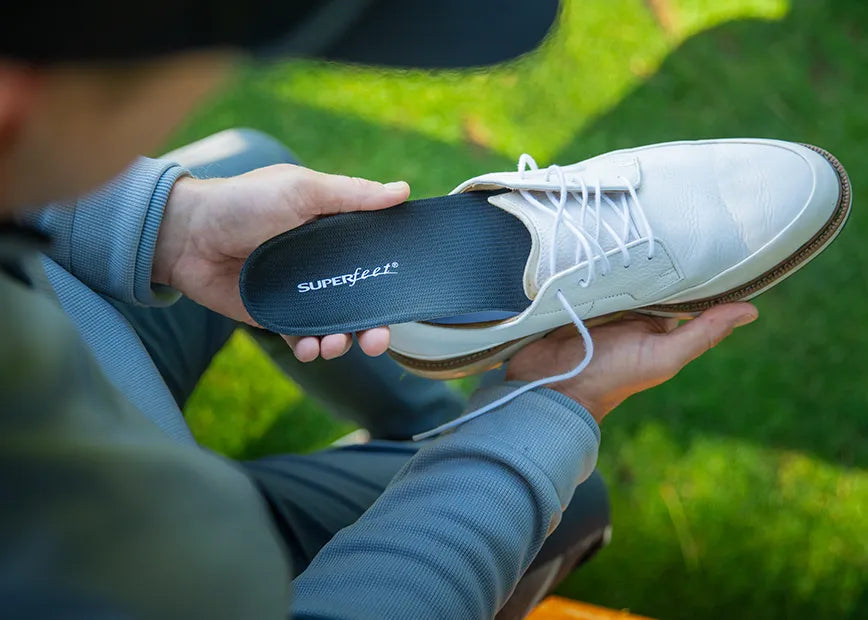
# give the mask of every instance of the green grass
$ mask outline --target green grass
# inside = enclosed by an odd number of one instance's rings
[[[837,244],[791,280],[758,300],[762,318],[684,371],[675,381],[625,402],[604,424],[600,469],[611,484],[615,538],[609,548],[565,583],[561,593],[591,602],[665,618],[868,618],[868,295],[868,220],[860,199],[868,190],[863,170],[868,159],[868,6],[860,0],[617,0],[569,1],[562,26],[541,50],[519,61],[487,72],[384,72],[306,62],[282,64],[247,71],[240,82],[201,111],[174,139],[178,144],[236,124],[260,128],[286,141],[311,167],[385,180],[408,179],[417,197],[445,192],[470,175],[510,166],[522,151],[530,151],[542,162],[571,162],[606,150],[656,141],[717,136],[759,135],[820,144],[838,155],[851,174],[856,200],[853,218]],[[212,366],[186,410],[199,440],[235,457],[316,449],[347,431],[285,380],[244,335],[237,335]]]

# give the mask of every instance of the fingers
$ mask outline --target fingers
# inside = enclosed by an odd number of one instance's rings
[[[342,356],[348,352],[353,345],[352,334],[333,334],[322,337],[315,337],[281,336],[292,350],[298,360],[305,363],[312,362],[321,356],[324,360],[331,360]],[[359,332],[357,336],[360,347],[368,355],[374,357],[385,353],[388,348],[390,340],[390,332],[387,326]]]
[[[320,351],[320,342],[318,337],[309,337],[287,336],[281,336],[290,347],[297,359],[301,362],[306,363],[314,361],[319,357]]]
[[[302,192],[311,211],[308,215],[315,216],[328,215],[346,212],[384,209],[402,203],[409,197],[410,191],[409,185],[403,181],[382,184],[378,182],[354,177],[327,174],[305,169],[299,169],[303,170],[298,189]]]
[[[372,357],[376,357],[385,353],[389,346],[390,340],[390,331],[388,327],[381,327],[359,332],[357,335],[358,342],[363,352]]]
[[[320,341],[320,355],[325,360],[331,360],[341,356],[348,352],[352,345],[352,336],[349,334],[333,334],[322,337]]]
[[[574,339],[577,335],[576,327],[571,324],[559,328],[549,333],[544,338],[549,341],[560,341]]]
[[[750,303],[733,303],[714,307],[704,312],[698,317],[687,322],[660,338],[657,344],[660,348],[656,355],[660,362],[674,374],[684,366],[718,344],[737,327],[745,325],[755,320],[758,316],[758,310]]]
[[[659,324],[661,328],[664,333],[668,333],[674,330],[678,327],[680,323],[680,318],[668,317],[666,318],[661,318]]]

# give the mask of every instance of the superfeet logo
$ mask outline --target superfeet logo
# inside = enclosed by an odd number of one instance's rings
[[[396,270],[398,266],[398,262],[392,262],[384,265],[373,268],[366,269],[359,267],[352,272],[329,278],[322,279],[315,281],[302,282],[296,285],[299,293],[305,293],[345,285],[352,287],[361,281],[387,275],[397,275]]]

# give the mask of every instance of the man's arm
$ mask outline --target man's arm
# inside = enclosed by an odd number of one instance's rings
[[[598,425],[587,411],[564,396],[548,389],[526,394],[495,412],[475,419],[417,452],[373,506],[354,524],[335,535],[294,583],[293,618],[491,618],[501,607],[551,531],[555,528],[577,485],[590,475],[595,465],[599,440]],[[470,407],[478,407],[517,387],[507,383],[476,394]]]
[[[625,398],[672,378],[684,365],[718,343],[736,327],[756,319],[756,309],[747,303],[721,305],[678,327],[678,321],[638,315],[591,329],[596,353],[584,372],[572,379],[521,396],[502,407],[477,418],[419,451],[366,513],[324,547],[304,573],[295,580],[296,594],[293,610],[298,618],[491,618],[502,605],[568,504],[576,486],[590,474],[596,461],[599,432],[596,424]],[[582,342],[570,325],[518,351],[506,371],[513,382],[478,393],[471,405],[474,409],[501,396],[525,382],[562,373],[584,357]]]
[[[152,285],[152,270],[156,241],[169,195],[177,179],[187,174],[185,169],[170,161],[141,157],[122,174],[101,188],[77,201],[74,209],[69,205],[50,206],[22,217],[24,224],[50,236],[53,242],[48,253],[51,258],[93,290],[125,302],[146,305],[166,305],[175,301],[179,295],[168,287]]]
[[[324,174],[294,165],[276,165],[226,179],[196,179],[188,177],[185,169],[168,160],[140,158],[115,180],[72,205],[46,207],[21,218],[22,223],[51,236],[53,243],[48,256],[93,290],[125,302],[146,305],[169,305],[181,294],[229,318],[255,325],[241,302],[238,280],[245,259],[257,246],[272,237],[320,216],[342,212],[388,208],[406,200],[410,188],[403,182],[385,184],[342,176]],[[302,361],[311,361],[319,355],[321,339],[323,357],[332,358],[345,354],[352,342],[350,334],[333,334],[323,337],[285,337]],[[388,328],[377,328],[357,333],[360,348],[371,356],[383,353],[388,345]]]
[[[105,379],[75,331],[53,299],[0,272],[0,297],[3,303],[3,319],[0,325],[0,392],[3,396],[0,418],[0,588],[4,618],[86,617],[91,618],[284,618],[289,600],[289,568],[263,499],[247,478],[227,461],[198,448],[174,442],[129,404]],[[30,253],[31,274],[39,267],[39,255]]]

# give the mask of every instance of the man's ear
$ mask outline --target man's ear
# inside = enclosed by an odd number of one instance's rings
[[[23,134],[25,126],[34,110],[39,87],[37,71],[28,66],[0,58],[0,209],[4,206],[9,185],[10,161]]]
[[[38,79],[36,70],[29,66],[11,61],[0,59],[0,163],[7,156],[16,143],[27,120],[33,109],[38,90]]]

